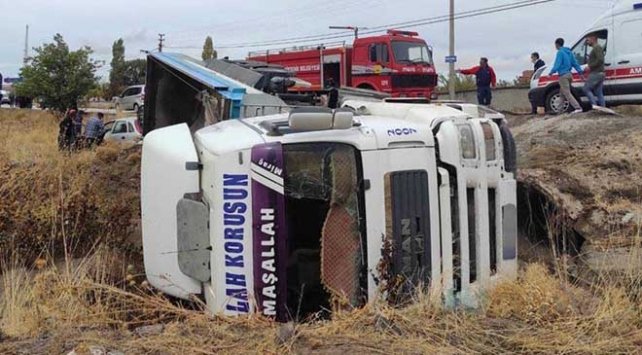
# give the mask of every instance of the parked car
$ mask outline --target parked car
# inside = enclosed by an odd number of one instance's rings
[[[0,90],[0,105],[6,105],[4,104],[11,105],[11,101],[9,92],[5,90]]]
[[[103,141],[130,142],[140,142],[142,139],[142,127],[136,117],[127,117],[108,122],[105,125]]]
[[[122,94],[118,98],[116,104],[116,110],[129,110],[138,111],[138,108],[144,104],[145,85],[137,85],[135,86],[131,86],[124,90]]]
[[[579,64],[586,68],[587,59],[591,49],[586,43],[586,37],[594,34],[598,39],[598,43],[605,51],[605,71],[604,92],[607,106],[614,106],[624,104],[642,104],[642,39],[642,2],[638,0],[622,0],[595,22],[575,44],[571,49]],[[558,81],[558,75],[545,75],[550,71],[550,67],[543,67],[534,73],[531,83],[531,95],[539,106],[544,106],[547,112],[559,114],[569,111],[570,104],[561,96]],[[588,101],[581,89],[584,84],[583,78],[574,73],[573,94],[585,105]]]

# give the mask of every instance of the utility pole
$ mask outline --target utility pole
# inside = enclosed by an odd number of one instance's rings
[[[165,40],[165,34],[159,34],[159,41],[158,48],[159,52],[162,52],[163,48],[163,43]]]
[[[29,45],[29,25],[26,25],[25,40],[24,48],[23,63],[25,65],[27,65],[28,59],[28,55],[29,55],[28,51]]]
[[[449,21],[450,25],[449,38],[449,56],[454,59],[455,53],[455,33],[454,0],[450,0],[450,17]],[[450,60],[449,65],[449,92],[450,100],[455,100],[456,89],[455,86],[456,77],[455,68],[455,64],[454,60]]]

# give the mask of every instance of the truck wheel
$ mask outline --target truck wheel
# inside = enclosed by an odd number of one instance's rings
[[[562,114],[568,112],[570,107],[570,103],[562,95],[559,88],[556,88],[549,92],[546,98],[545,105],[546,111],[547,113]]]

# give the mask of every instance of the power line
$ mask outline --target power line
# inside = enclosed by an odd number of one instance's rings
[[[288,22],[291,26],[293,19],[299,18],[299,21],[303,21],[307,15],[314,16],[322,11],[327,14],[331,14],[337,12],[342,13],[351,8],[356,8],[361,9],[366,3],[369,8],[373,8],[373,3],[385,3],[387,0],[327,0],[315,5],[308,5],[300,7],[290,8],[287,11]],[[278,10],[273,12],[254,17],[248,18],[241,21],[237,20],[220,23],[213,26],[206,26],[184,30],[167,32],[172,38],[185,39],[191,39],[192,35],[185,35],[185,33],[191,33],[205,31],[210,32],[220,28],[228,30],[237,28],[241,31],[247,31],[250,26],[255,25],[261,25],[267,19],[272,19],[282,25],[281,20],[284,14],[284,10]]]
[[[233,44],[217,46],[217,48],[225,49],[230,48],[241,48],[257,46],[295,43],[299,41],[308,40],[321,40],[350,37],[353,33],[352,31],[342,33],[332,32],[322,34],[310,35],[280,39],[268,40]],[[435,17],[415,20],[389,24],[367,28],[373,32],[380,30],[413,23],[419,21],[439,19],[443,18],[448,19],[450,15],[443,15]],[[463,15],[482,10],[487,10],[500,9],[507,6],[511,6],[529,3],[540,0],[522,0],[513,3],[498,5],[480,9],[466,11],[456,14],[459,15]]]
[[[351,31],[346,33],[327,33],[319,35],[311,35],[255,42],[250,42],[216,46],[220,49],[253,48],[272,46],[296,44],[314,41],[321,41],[346,38],[353,36],[355,34]],[[527,7],[552,2],[558,0],[524,0],[511,3],[466,11],[455,14],[455,19],[462,19]],[[366,35],[376,33],[388,28],[404,28],[421,26],[449,21],[449,14],[439,16],[395,23],[372,27],[367,31],[361,33]],[[181,47],[191,49],[196,47]]]

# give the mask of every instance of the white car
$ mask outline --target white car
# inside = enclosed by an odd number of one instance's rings
[[[116,110],[131,110],[136,111],[144,104],[145,90],[145,85],[137,85],[135,86],[131,86],[124,90],[122,94],[117,98],[116,103]]]
[[[128,118],[123,118],[112,121],[105,124],[105,132],[103,140],[105,141],[128,142],[136,143],[141,141],[143,136],[142,133],[142,128],[136,117],[126,117]]]
[[[11,105],[10,95],[8,91],[4,90],[0,90],[0,105],[6,105],[4,104]]]

